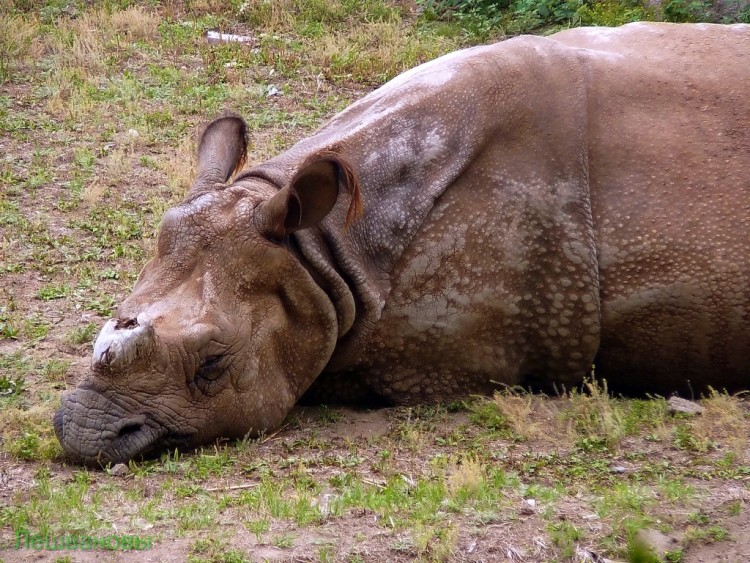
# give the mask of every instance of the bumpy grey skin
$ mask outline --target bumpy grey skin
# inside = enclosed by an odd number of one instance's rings
[[[95,344],[92,375],[64,399],[54,424],[67,456],[88,465],[120,462],[173,445],[189,446],[273,429],[306,392],[326,400],[377,397],[394,404],[447,400],[469,393],[490,392],[499,385],[577,385],[594,362],[613,388],[634,392],[698,392],[706,388],[747,388],[750,341],[750,26],[634,24],[615,29],[576,28],[547,38],[525,37],[454,53],[403,74],[339,114],[312,136],[279,156],[223,184],[241,164],[245,155],[244,122],[235,116],[210,123],[200,143],[198,180],[185,201],[165,214],[155,255]]]

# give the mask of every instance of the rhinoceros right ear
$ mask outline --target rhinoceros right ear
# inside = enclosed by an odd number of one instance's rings
[[[242,168],[246,160],[247,140],[246,124],[240,116],[228,115],[214,120],[207,126],[202,135],[198,148],[198,167],[196,179],[189,193],[191,193],[213,189],[216,185],[225,183],[231,175]]]
[[[331,153],[321,153],[312,157],[305,162],[290,183],[258,208],[255,215],[256,224],[263,233],[272,238],[281,239],[293,232],[316,225],[331,211],[338,200],[341,189],[351,196],[346,221],[346,227],[361,213],[361,200],[358,182],[352,168],[344,161]]]

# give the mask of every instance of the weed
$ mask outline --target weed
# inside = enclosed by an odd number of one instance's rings
[[[85,325],[71,330],[65,335],[65,341],[72,345],[79,345],[86,344],[92,341],[98,330],[98,326],[94,322],[90,322]]]
[[[294,544],[294,536],[289,533],[283,533],[273,537],[271,543],[275,546],[279,548],[284,549],[291,548]]]
[[[502,416],[505,425],[512,431],[513,435],[522,440],[527,440],[536,438],[540,436],[541,427],[536,421],[536,417],[533,416],[534,412],[534,401],[533,396],[529,393],[518,392],[511,390],[496,393],[493,398],[493,402]]]
[[[480,462],[474,457],[466,457],[455,463],[447,479],[447,489],[451,496],[456,499],[462,504],[468,499],[476,496],[486,484],[486,473],[484,468]]]
[[[197,502],[184,504],[175,510],[178,531],[183,532],[193,530],[202,530],[214,528],[217,524],[215,519],[218,512],[218,507],[216,503],[213,499],[203,498]]]
[[[40,288],[37,292],[37,297],[43,301],[47,301],[64,298],[70,295],[72,291],[71,287],[65,283],[55,283],[51,284],[48,284]]]
[[[627,425],[621,402],[609,396],[605,380],[598,381],[592,377],[584,383],[584,392],[571,391],[568,396],[569,404],[563,416],[572,423],[575,430],[580,437],[601,439],[609,448],[614,448],[626,434]]]
[[[22,393],[24,384],[24,378],[21,376],[15,377],[11,377],[6,374],[0,374],[0,397],[7,398],[17,397]]]
[[[730,532],[721,526],[713,525],[714,526],[700,527],[690,527],[686,532],[683,540],[685,545],[687,546],[694,543],[712,543],[727,540]]]
[[[257,541],[261,543],[263,535],[270,530],[270,526],[269,520],[264,518],[245,522],[245,526],[255,535]]]
[[[481,399],[477,399],[473,404],[470,411],[469,418],[473,423],[478,425],[483,428],[495,432],[507,434],[509,426],[507,419],[497,402],[493,402]]]
[[[699,437],[694,434],[689,424],[683,422],[677,424],[674,429],[673,440],[674,446],[679,449],[693,452],[702,453],[708,452],[713,446],[712,441],[707,437]]]
[[[22,410],[15,408],[8,408],[0,413],[0,424],[4,429],[2,448],[17,459],[40,461],[53,459],[59,457],[62,451],[51,424],[52,416],[51,408],[46,406],[35,406],[27,410]]]
[[[578,528],[568,521],[561,521],[552,523],[548,525],[548,532],[553,543],[561,548],[562,557],[571,558],[575,555],[575,545],[584,537],[582,532]]]
[[[319,417],[320,421],[324,424],[329,424],[338,423],[344,420],[344,415],[340,411],[331,409],[325,405],[321,405],[319,408]]]
[[[727,509],[727,513],[731,516],[735,517],[740,515],[742,511],[743,507],[742,502],[738,500],[728,502]]]
[[[200,479],[205,479],[209,477],[224,475],[233,469],[236,461],[229,450],[225,448],[220,449],[216,447],[213,454],[205,453],[202,449],[200,454],[191,459],[191,463],[186,475],[189,477],[196,477]]]

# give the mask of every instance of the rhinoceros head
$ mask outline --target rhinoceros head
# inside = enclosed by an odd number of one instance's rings
[[[74,391],[65,395],[53,423],[67,457],[89,465],[124,462],[171,446],[192,447],[222,437],[238,437],[276,427],[330,359],[337,337],[337,315],[331,301],[296,256],[288,234],[318,223],[336,203],[340,186],[353,191],[357,186],[346,164],[329,153],[313,155],[301,163],[287,185],[279,186],[257,177],[228,186],[224,184],[246,159],[245,124],[240,118],[230,116],[215,120],[206,129],[198,146],[198,176],[185,201],[165,213],[158,237],[156,254],[142,271],[131,295],[119,306],[116,317],[105,324],[95,342],[91,374]]]

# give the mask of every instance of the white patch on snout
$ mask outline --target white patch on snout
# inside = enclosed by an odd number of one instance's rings
[[[149,349],[152,338],[152,329],[144,317],[142,324],[139,316],[139,323],[135,328],[121,329],[115,328],[119,320],[110,318],[101,330],[94,344],[93,355],[93,365],[101,364],[113,368],[117,368],[128,365],[143,355]]]

